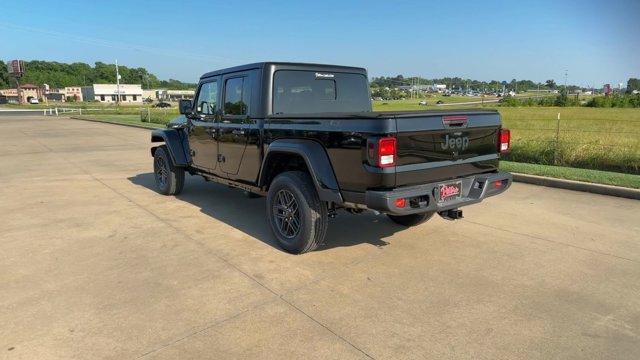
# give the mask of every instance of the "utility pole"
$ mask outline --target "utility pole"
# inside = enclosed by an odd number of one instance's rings
[[[116,75],[117,91],[116,89],[117,95],[117,104],[119,107],[120,99],[120,78],[118,64],[117,58],[115,62],[116,70]]]
[[[567,85],[567,82],[568,70],[565,70],[565,79],[564,83],[565,93],[566,91],[568,95]]]
[[[537,86],[538,85],[537,99],[538,98],[540,98],[540,83],[538,82]]]

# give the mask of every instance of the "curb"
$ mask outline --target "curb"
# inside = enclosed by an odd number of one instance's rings
[[[516,173],[512,173],[514,181],[536,185],[591,193],[640,200],[640,189],[635,189],[616,186],[599,184],[547,177]]]
[[[134,124],[121,123],[108,121],[109,120],[97,120],[85,118],[78,117],[74,116],[69,116],[70,119],[86,121],[93,122],[110,124],[115,125],[125,126],[144,129],[151,130],[162,128],[161,126],[156,128],[152,127],[148,127],[140,125]]]

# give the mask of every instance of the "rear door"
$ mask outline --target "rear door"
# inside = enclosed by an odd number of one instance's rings
[[[497,142],[500,125],[500,115],[496,112],[487,111],[483,112],[452,112],[429,115],[428,113],[396,115],[397,137],[397,148],[396,185],[400,186],[445,180],[485,172],[497,170],[499,155],[497,149]]]
[[[219,113],[219,80],[215,78],[206,81],[201,84],[196,98],[194,113],[189,119],[188,133],[189,135],[189,144],[192,161],[193,166],[212,173],[217,167],[218,147],[216,136],[217,127],[216,118]]]
[[[222,116],[219,125],[219,132],[218,136],[220,169],[221,175],[228,177],[235,177],[239,170],[247,144],[251,128],[252,120],[249,115],[249,110],[251,103],[251,77],[249,72],[226,75],[223,79],[224,83]]]

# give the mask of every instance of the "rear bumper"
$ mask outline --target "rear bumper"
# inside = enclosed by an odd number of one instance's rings
[[[392,214],[399,215],[436,211],[443,211],[481,202],[484,198],[500,194],[509,188],[512,182],[512,174],[505,172],[492,173],[470,176],[452,180],[399,188],[387,191],[366,191],[365,196],[365,205],[370,209]],[[459,198],[441,203],[437,201],[438,185],[457,181],[461,182],[461,194]],[[395,206],[397,198],[406,198],[406,205],[403,209]]]

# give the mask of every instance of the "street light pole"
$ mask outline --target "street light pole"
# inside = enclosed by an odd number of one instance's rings
[[[117,95],[117,104],[119,107],[120,99],[120,78],[118,64],[117,58],[115,62],[116,70],[116,75],[117,91],[116,89]]]

